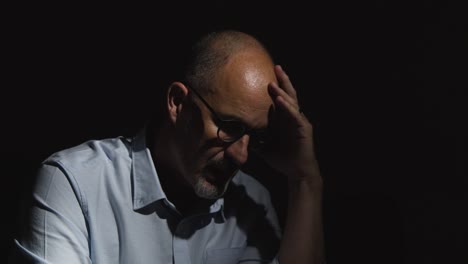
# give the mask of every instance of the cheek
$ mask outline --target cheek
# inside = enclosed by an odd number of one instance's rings
[[[204,126],[199,112],[193,110],[193,109],[189,109],[181,112],[177,119],[176,124],[177,141],[182,142],[185,146],[191,148],[196,145],[198,140],[202,137],[204,128]]]
[[[182,160],[189,170],[200,170],[206,163],[211,158],[222,150],[222,143],[220,143],[217,137],[217,127],[212,120],[210,116],[203,112],[201,112],[197,109],[189,109],[191,110],[181,114],[177,120],[176,127],[177,125],[177,140],[179,147],[179,154]]]
[[[217,137],[217,132],[218,128],[209,115],[199,112],[194,112],[191,116],[187,117],[184,127],[184,137],[190,147],[194,151],[193,155],[199,155],[203,156],[205,152],[211,148],[220,144]]]
[[[176,139],[178,146],[179,150],[179,154],[183,162],[187,165],[192,164],[198,160],[200,155],[200,151],[206,140],[205,137],[205,124],[201,118],[200,113],[195,111],[191,112],[187,111],[179,116],[177,120],[176,127]]]

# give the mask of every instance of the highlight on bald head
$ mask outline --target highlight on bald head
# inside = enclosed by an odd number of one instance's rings
[[[236,54],[249,50],[256,50],[262,52],[271,59],[273,58],[263,44],[256,38],[251,35],[242,32],[230,30],[213,32],[203,37],[192,46],[191,52],[184,76],[186,82],[194,87],[203,94],[209,92],[213,87],[210,86],[212,80],[220,69]]]

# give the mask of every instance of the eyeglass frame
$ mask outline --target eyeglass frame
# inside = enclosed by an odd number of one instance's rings
[[[244,136],[244,135],[248,135],[254,139],[252,142],[255,144],[249,145],[250,149],[258,150],[262,149],[268,144],[269,138],[268,136],[263,136],[264,141],[259,140],[262,136],[261,137],[259,131],[252,128],[249,128],[239,120],[235,119],[225,119],[221,118],[205,99],[201,95],[196,89],[190,86],[185,86],[193,91],[195,95],[199,98],[212,114],[215,119],[215,124],[216,122],[218,128],[217,131],[217,138],[223,142],[228,143],[232,143],[238,140]],[[223,139],[220,135],[222,124],[230,123],[228,122],[234,122],[238,124],[242,127],[242,133],[230,140]],[[254,148],[253,145],[257,145]],[[229,133],[224,132],[228,135]]]

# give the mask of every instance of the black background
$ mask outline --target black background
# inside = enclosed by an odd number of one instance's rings
[[[2,132],[3,209],[2,246],[6,256],[21,219],[20,214],[34,179],[33,174],[39,162],[55,151],[78,144],[86,140],[129,134],[138,129],[153,107],[152,89],[160,87],[173,51],[182,43],[198,33],[218,28],[228,27],[248,31],[263,40],[289,75],[298,90],[302,107],[314,125],[317,153],[325,182],[324,208],[327,256],[329,263],[468,263],[468,252],[466,154],[466,56],[467,40],[464,8],[455,3],[428,1],[398,2],[394,1],[326,2],[298,4],[290,1],[279,3],[211,1],[203,4],[175,2],[159,6],[94,5],[6,6],[3,10],[5,20],[3,33]],[[283,180],[259,175],[273,193],[280,217],[284,217],[285,201]]]

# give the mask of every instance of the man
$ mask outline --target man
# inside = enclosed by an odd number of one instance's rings
[[[153,120],[134,138],[120,138],[89,141],[76,147],[55,153],[44,162],[39,172],[35,191],[29,232],[15,240],[17,250],[22,257],[36,263],[300,263],[322,263],[324,259],[321,206],[322,182],[313,148],[312,125],[300,111],[295,90],[284,70],[274,63],[264,46],[252,36],[238,31],[219,31],[204,36],[194,46],[182,78],[171,83],[165,97],[163,116],[161,120]],[[240,170],[247,160],[249,154],[257,155],[288,180],[288,206],[285,228],[281,232],[267,189],[253,178]]]

